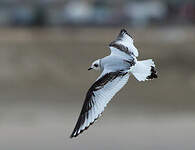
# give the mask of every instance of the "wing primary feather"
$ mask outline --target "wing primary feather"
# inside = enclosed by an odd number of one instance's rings
[[[99,118],[107,104],[116,93],[117,92],[124,86],[124,83],[121,81],[122,79],[127,73],[122,71],[117,71],[115,72],[111,72],[104,75],[97,80],[91,87],[88,91],[86,95],[86,96],[79,118],[73,131],[70,137],[71,138],[76,137],[80,134],[96,121]],[[119,86],[118,88],[117,84],[118,86],[120,81],[123,86]],[[125,78],[124,79],[125,81],[124,80],[125,83],[129,80]]]
[[[111,51],[111,55],[116,55],[122,57],[138,57],[138,51],[136,47],[134,45],[134,41],[131,35],[129,34],[128,33],[125,29],[122,29],[115,40],[109,44],[109,45]],[[125,56],[126,55],[128,56]]]

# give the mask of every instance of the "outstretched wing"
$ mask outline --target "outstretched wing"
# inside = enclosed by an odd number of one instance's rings
[[[133,42],[134,42],[132,37],[129,35],[125,29],[122,29],[117,37],[115,41],[111,42],[109,46],[111,51],[111,55],[118,55],[118,56],[120,55],[126,57],[124,56],[128,57],[134,55],[136,57],[138,57],[138,51],[136,47],[134,46]]]
[[[77,136],[85,130],[92,124],[93,124],[96,119],[100,116],[107,104],[112,98],[127,82],[129,77],[129,73],[124,72],[120,71],[116,71],[118,72],[113,72],[107,73],[102,76],[97,80],[96,81],[87,92],[85,100],[79,117],[75,127],[70,137],[75,137]]]

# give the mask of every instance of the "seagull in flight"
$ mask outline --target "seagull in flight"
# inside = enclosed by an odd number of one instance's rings
[[[155,69],[155,65],[152,59],[145,60],[139,61],[137,60],[138,54],[138,50],[134,45],[134,41],[132,37],[127,32],[125,29],[122,29],[117,37],[114,41],[110,43],[109,47],[111,52],[109,56],[99,59],[93,62],[91,66],[88,70],[92,69],[101,71],[101,74],[89,89],[86,95],[86,97],[76,125],[70,137],[71,138],[76,137],[84,131],[98,119],[104,110],[104,109],[108,103],[112,98],[128,81],[130,74],[131,74],[139,81],[151,80],[152,79],[157,78],[157,74]]]

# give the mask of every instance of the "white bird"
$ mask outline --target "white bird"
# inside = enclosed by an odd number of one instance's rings
[[[130,74],[133,74],[138,81],[143,81],[155,78],[158,78],[155,69],[155,64],[151,59],[139,61],[135,58],[138,57],[138,51],[134,44],[133,38],[129,35],[125,29],[122,29],[116,39],[116,40],[110,43],[109,47],[111,51],[110,55],[103,58],[97,60],[93,62],[91,66],[88,70],[94,69],[95,70],[100,70],[102,73],[88,91],[79,117],[75,127],[70,137],[71,138],[77,136],[85,130],[96,121],[101,114],[108,103],[112,98],[127,82],[129,78]]]

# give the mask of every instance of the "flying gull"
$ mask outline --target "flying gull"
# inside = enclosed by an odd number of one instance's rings
[[[138,56],[138,49],[134,46],[134,42],[133,38],[129,35],[125,29],[122,29],[117,37],[114,41],[110,43],[109,47],[111,52],[109,56],[99,59],[93,62],[91,66],[88,70],[92,69],[101,71],[101,74],[88,91],[81,111],[78,120],[74,129],[70,137],[76,137],[94,123],[94,121],[98,119],[104,110],[104,109],[108,103],[112,98],[128,81],[130,74],[133,74],[135,78],[139,81],[151,80],[152,79],[157,78],[157,74],[155,70],[155,65],[152,59],[145,60],[139,61],[136,59]]]

